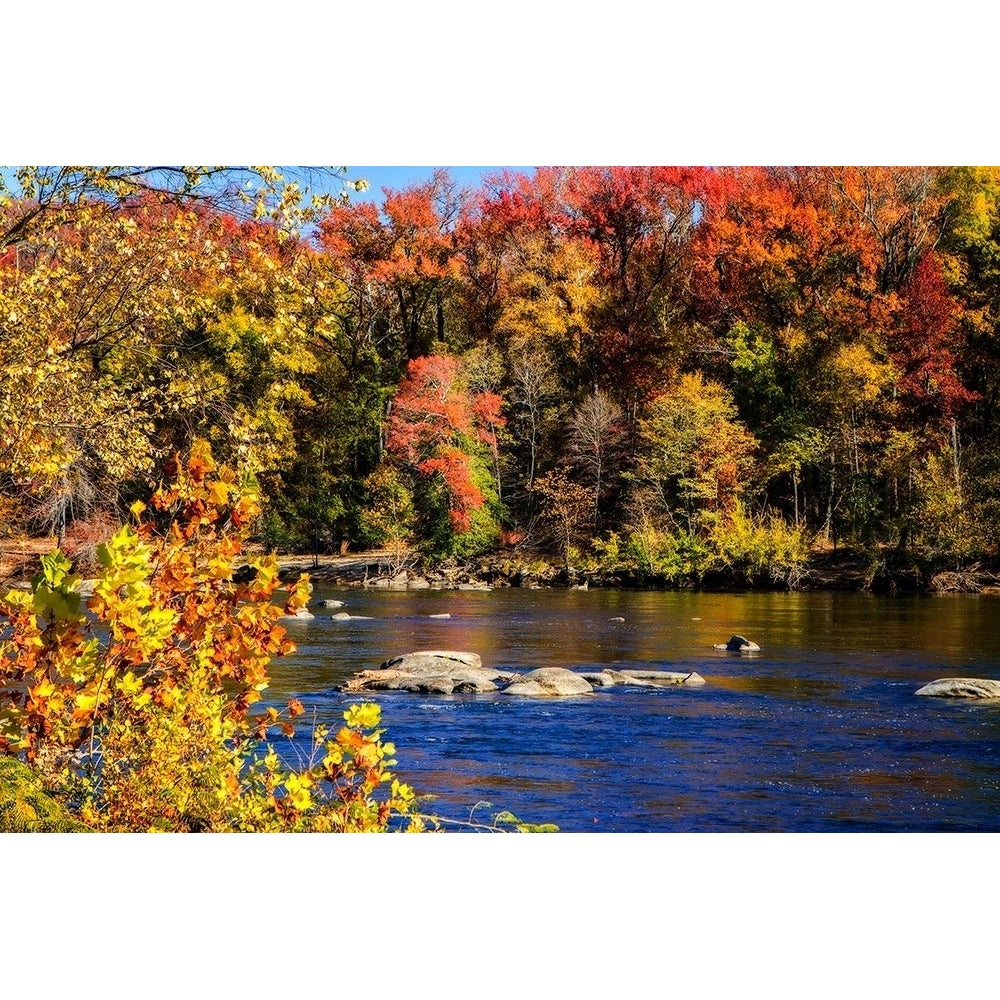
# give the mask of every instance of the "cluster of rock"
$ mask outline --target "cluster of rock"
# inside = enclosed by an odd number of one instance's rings
[[[706,683],[696,672],[681,673],[664,671],[609,670],[586,674],[563,668],[540,668],[524,672],[503,671],[484,667],[478,654],[443,650],[416,651],[385,661],[376,669],[362,671],[342,686],[342,690],[350,692],[398,690],[419,693],[457,694],[498,692],[506,695],[530,697],[572,697],[593,695],[595,687],[630,686],[697,686]]]
[[[595,688],[620,687],[704,686],[705,679],[696,672],[681,672],[606,668],[598,672],[583,672],[560,668],[540,668],[525,672],[510,672],[484,667],[478,654],[450,651],[433,650],[414,652],[386,661],[376,669],[360,671],[341,688],[349,692],[398,690],[419,693],[457,694],[498,692],[506,695],[534,697],[571,697],[593,695]],[[951,677],[938,679],[923,686],[914,693],[919,696],[1000,701],[1000,680],[977,678]],[[754,655],[761,651],[758,644],[740,635],[732,635],[728,641],[714,646],[716,650],[743,655]],[[334,608],[343,606],[341,601],[323,601],[323,605]],[[339,611],[333,618],[346,620],[355,617]],[[295,617],[308,619],[314,616],[303,609]],[[624,618],[611,618],[611,622],[623,622]]]

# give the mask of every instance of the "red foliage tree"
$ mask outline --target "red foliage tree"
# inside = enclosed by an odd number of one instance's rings
[[[678,167],[584,167],[568,170],[563,188],[565,235],[585,240],[598,251],[599,282],[606,291],[595,321],[597,351],[591,360],[594,376],[614,388],[621,402],[628,404],[630,392],[645,393],[657,383],[664,370],[676,362],[676,346],[685,306],[685,289],[691,272],[690,237],[706,185],[706,170]]]
[[[903,291],[901,315],[892,342],[892,357],[900,371],[897,388],[903,401],[911,407],[918,422],[953,418],[963,405],[976,399],[977,395],[963,385],[955,369],[956,357],[955,350],[959,307],[949,293],[934,254],[929,253],[923,257]]]
[[[496,448],[495,429],[503,425],[500,397],[492,393],[471,393],[461,385],[461,362],[449,356],[437,355],[412,359],[396,394],[388,422],[387,448],[391,454],[424,476],[440,476],[449,496],[449,517],[456,532],[470,528],[470,513],[484,504],[483,494],[473,481],[472,464],[474,452],[481,447]]]

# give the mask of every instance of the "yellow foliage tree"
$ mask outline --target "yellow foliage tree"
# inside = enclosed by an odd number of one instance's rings
[[[263,740],[276,724],[289,734],[302,706],[293,699],[284,713],[273,707],[255,715],[252,709],[267,688],[269,660],[294,649],[278,619],[306,605],[310,589],[306,576],[289,590],[283,608],[271,600],[280,585],[273,556],[251,561],[249,582],[234,580],[233,568],[248,521],[257,513],[256,498],[231,468],[216,465],[207,442],[197,441],[185,462],[175,461],[172,482],[156,491],[149,509],[139,502],[132,506],[136,524],[123,527],[100,549],[101,570],[84,614],[79,580],[59,551],[47,556],[30,592],[11,590],[0,603],[9,630],[0,645],[0,753],[25,757],[57,800],[88,827],[105,831],[386,830],[397,819],[419,829],[411,790],[392,777],[393,745],[383,742],[377,705],[351,706],[342,728],[332,735],[320,728],[312,735],[321,752],[305,771],[290,771]]]

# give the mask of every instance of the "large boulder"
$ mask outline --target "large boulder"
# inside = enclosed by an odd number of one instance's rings
[[[593,694],[593,686],[580,674],[564,668],[538,668],[527,673],[515,676],[509,685],[500,690],[502,694],[531,697],[572,697]]]
[[[378,669],[392,669],[410,673],[447,673],[459,667],[468,667],[483,668],[479,654],[446,650],[423,650],[397,656],[383,662]]]
[[[377,669],[361,671],[343,686],[344,691],[400,690],[417,693],[484,693],[498,690],[497,681],[505,682],[514,675],[491,668],[484,668],[478,654],[446,650],[426,650],[409,653],[386,660]]]
[[[724,644],[715,644],[714,648],[717,650],[747,654],[760,652],[760,647],[754,642],[739,635],[734,635]]]
[[[1000,681],[985,679],[953,677],[938,679],[925,685],[915,692],[916,695],[972,699],[1000,699]]]

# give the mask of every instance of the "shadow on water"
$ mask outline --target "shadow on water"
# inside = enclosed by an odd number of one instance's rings
[[[535,821],[556,822],[563,830],[706,831],[997,830],[1000,826],[1000,708],[914,697],[914,690],[935,677],[954,675],[1000,677],[995,651],[1000,601],[980,597],[904,598],[843,594],[715,594],[606,591],[381,592],[352,590],[316,594],[343,599],[351,619],[336,619],[319,607],[315,620],[288,623],[300,652],[273,665],[270,696],[276,703],[296,694],[307,707],[306,719],[337,724],[346,705],[362,699],[335,690],[351,674],[413,649],[444,648],[478,652],[486,664],[522,669],[538,667],[697,670],[708,681],[703,688],[602,688],[592,697],[560,701],[522,700],[498,694],[438,697],[391,693],[375,695],[397,752],[399,775],[421,791],[435,794],[433,809],[460,821],[483,800]],[[762,645],[762,655],[748,658],[717,652],[711,647],[738,631]],[[282,752],[304,753],[298,741]]]

